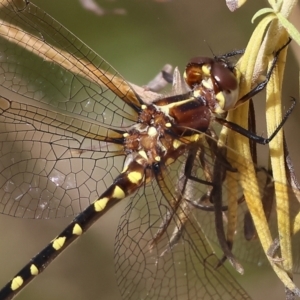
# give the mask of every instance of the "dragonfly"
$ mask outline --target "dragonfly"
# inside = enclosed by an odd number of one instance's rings
[[[106,62],[50,16],[28,1],[1,1],[0,14],[1,24],[0,28],[1,78],[0,96],[1,118],[1,176],[0,209],[1,213],[20,218],[48,219],[76,215],[75,219],[19,272],[0,292],[0,299],[11,299],[39,274],[61,253],[99,218],[124,199],[131,198],[120,220],[116,237],[116,249],[115,260],[118,286],[123,299],[164,299],[168,297],[176,299],[251,299],[219,260],[207,239],[201,218],[213,218],[214,214],[198,207],[211,194],[232,194],[230,188],[223,182],[224,177],[236,180],[236,170],[227,159],[228,153],[240,156],[233,149],[219,147],[216,141],[217,136],[211,127],[213,119],[244,135],[244,130],[214,115],[223,113],[234,105],[237,100],[239,75],[234,67],[229,66],[221,59],[197,59],[190,62],[185,75],[190,79],[190,90],[182,94],[154,99],[130,84]],[[208,66],[214,66],[221,79],[216,85],[210,85],[217,80],[211,76]],[[205,75],[206,81],[195,77],[200,68]],[[207,90],[211,92],[213,104],[207,105]],[[245,100],[260,90],[256,90],[240,100]],[[218,168],[222,178],[216,182]],[[246,167],[252,162],[238,162]],[[242,202],[240,212],[247,210]],[[283,126],[285,118],[273,135]],[[210,220],[208,226],[213,227],[214,221]],[[264,184],[260,193],[264,194]]]

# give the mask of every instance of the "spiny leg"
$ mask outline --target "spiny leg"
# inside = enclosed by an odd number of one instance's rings
[[[285,114],[281,122],[280,123],[274,131],[269,138],[264,138],[261,136],[259,136],[249,130],[242,127],[237,124],[218,117],[215,118],[218,123],[225,126],[254,141],[257,143],[262,144],[264,145],[269,143],[276,135],[283,126],[294,109],[296,104],[296,102],[295,98],[292,98],[292,104],[291,106]]]

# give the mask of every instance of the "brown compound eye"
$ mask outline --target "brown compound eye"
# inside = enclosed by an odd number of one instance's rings
[[[237,89],[238,87],[238,83],[237,79],[232,71],[228,68],[227,64],[226,64],[222,62],[214,61],[211,66],[211,73],[213,77],[217,83],[221,91],[232,91]]]

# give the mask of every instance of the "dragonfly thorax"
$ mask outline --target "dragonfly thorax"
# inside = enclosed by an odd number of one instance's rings
[[[169,129],[172,125],[172,120],[165,113],[158,109],[153,105],[143,105],[138,119],[138,123],[132,126],[128,132],[124,134],[125,144],[125,152],[128,154],[140,152],[145,153],[144,155],[148,161],[149,165],[161,160],[167,154],[167,149],[171,148],[175,138],[170,135]]]

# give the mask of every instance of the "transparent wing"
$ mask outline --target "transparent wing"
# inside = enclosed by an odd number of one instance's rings
[[[221,191],[221,198],[223,207],[222,220],[226,239],[228,238],[230,230],[233,232],[232,243],[232,252],[235,256],[241,262],[245,261],[253,263],[259,266],[269,264],[268,258],[263,250],[245,200],[243,193],[247,192],[251,194],[254,201],[262,202],[265,214],[270,230],[272,241],[276,241],[279,237],[278,229],[282,220],[278,220],[277,216],[280,209],[276,204],[276,198],[274,194],[274,185],[287,191],[289,204],[289,212],[284,212],[289,214],[292,239],[293,261],[294,272],[299,272],[300,259],[299,252],[300,247],[299,236],[300,191],[285,186],[285,185],[274,181],[268,172],[263,168],[256,167],[256,173],[259,190],[257,192],[254,187],[255,183],[250,181],[242,188],[239,181],[239,174],[233,170],[227,170],[220,187]],[[213,203],[209,202],[207,197],[200,196],[192,198],[194,202],[200,203],[204,201],[213,210],[193,209],[193,214],[198,221],[202,229],[213,244],[219,246],[220,241],[216,233],[216,217]],[[227,157],[233,158],[234,162],[229,159],[226,163],[233,165],[239,164],[244,168],[253,167],[253,163],[240,158],[240,154],[227,147]],[[222,166],[218,165],[211,165],[211,159],[208,150],[203,157],[206,166],[210,169],[212,174]],[[228,201],[232,198],[236,204],[236,209],[229,213],[228,206],[233,204]],[[193,174],[198,178],[203,178],[196,166]],[[193,185],[193,193],[197,195],[198,186],[195,182]],[[280,257],[280,249],[276,250],[274,255]]]
[[[236,213],[237,217],[232,252],[241,262],[249,262],[258,266],[269,265],[268,258],[263,250],[251,217],[246,203],[243,198],[243,194],[240,188],[236,194],[237,201],[242,200],[240,204],[238,204]],[[260,194],[254,197],[263,201],[266,215],[273,241],[279,238],[278,227],[278,223],[276,201],[274,194],[274,182],[269,181],[270,178],[268,174],[258,174],[259,178]],[[299,231],[295,228],[299,228],[299,219],[300,205],[298,200],[300,195],[299,191],[288,188],[290,225],[292,233],[293,271],[299,274],[300,260],[299,250],[300,248]],[[215,217],[214,213],[201,210],[194,210],[196,217],[204,231],[213,245],[219,245],[219,241],[216,234],[215,223]],[[222,197],[224,206],[228,204],[227,200],[232,194],[230,187],[225,184],[223,187],[223,193]],[[225,232],[227,230],[228,222],[228,212],[224,210],[223,215]],[[250,192],[254,192],[251,189],[251,183],[248,187]],[[280,256],[280,248],[275,253]],[[227,178],[233,175],[227,172]],[[281,185],[279,182],[275,184]]]
[[[215,232],[221,228],[216,229],[215,215],[213,204],[209,202],[209,196],[212,190],[212,185],[205,184],[219,166],[215,162],[215,158],[209,147],[201,145],[198,158],[192,162],[192,168],[191,177],[187,178],[185,172],[189,155],[183,155],[165,171],[161,170],[156,176],[156,180],[139,192],[131,202],[121,220],[118,228],[115,252],[116,267],[119,287],[125,299],[164,299],[167,294],[173,299],[243,299],[248,297],[218,260],[206,238],[212,241],[214,246],[220,247],[220,242]],[[232,252],[239,259],[238,264],[247,261],[260,265],[269,262],[254,231],[252,238],[247,240],[245,234],[249,229],[244,229],[249,223],[246,201],[242,201],[243,195],[241,187],[236,188],[230,185],[230,180],[239,185],[239,178],[235,169],[230,166],[229,161],[225,161],[227,168],[226,175],[216,188],[220,189],[224,210],[222,214],[225,236],[227,232],[229,218],[226,206],[230,197],[236,199],[237,207],[237,219]],[[253,194],[254,200],[264,199],[272,202],[268,209],[268,218],[273,240],[278,238],[276,211],[275,201],[270,193],[270,186],[265,181],[260,180],[260,189],[257,193],[251,188],[255,186],[250,182],[247,189]],[[295,196],[299,198],[300,192],[290,189],[291,205],[291,227],[299,228],[299,222],[297,216],[300,210],[300,206]],[[299,234],[295,234],[292,239],[295,270],[299,268]],[[203,206],[213,208],[209,211],[192,205],[192,201]],[[280,249],[276,249],[274,257],[280,254]],[[243,166],[247,167],[251,162],[244,161]],[[236,159],[239,154],[234,152]],[[265,177],[270,178],[264,171]],[[228,152],[233,151],[228,148]]]
[[[92,125],[87,135],[97,137],[96,139],[87,137],[76,132],[81,127],[90,125],[77,119],[69,118],[63,122],[59,121],[62,115],[39,109],[23,104],[21,108],[15,108],[17,103],[1,98],[1,102],[0,162],[1,171],[0,178],[0,209],[2,213],[18,217],[35,218],[54,218],[77,214],[93,201],[109,186],[120,171],[123,161],[123,147],[115,143],[109,143],[104,140],[110,140],[113,136],[117,139],[120,134],[100,126]],[[73,128],[74,132],[63,129],[64,127]],[[61,126],[52,126],[52,122],[61,124]]]
[[[140,105],[140,101],[133,90],[125,80],[107,63],[60,24],[47,14],[32,4],[24,1],[2,1],[0,6],[1,68],[1,95],[5,96],[5,92],[14,91],[13,95],[18,94],[25,97],[24,102],[29,98],[32,103],[46,104],[63,112],[73,113],[81,118],[86,117],[102,124],[119,126],[127,126],[130,119],[135,119],[131,107]]]
[[[118,166],[122,166],[123,158],[118,158],[123,152],[121,132],[112,128],[121,130],[136,121],[137,115],[134,107],[140,106],[140,100],[128,83],[108,64],[61,25],[44,12],[26,1],[1,1],[0,8],[0,156],[1,171],[0,180],[1,194],[0,212],[17,217],[40,218],[51,218],[77,214],[102,193],[119,172]]]
[[[182,192],[183,170],[187,158],[184,154],[174,164],[170,165],[165,173],[158,174],[157,178],[140,190],[131,201],[120,221],[116,238],[115,253],[115,262],[119,288],[124,299],[174,299],[251,299],[226,269],[224,265],[218,266],[219,260],[208,242],[204,233],[199,225],[199,221],[194,217],[191,206],[184,203],[174,212],[172,201],[176,201]],[[195,197],[207,192],[207,185],[197,186]],[[197,164],[199,172],[203,169]]]

